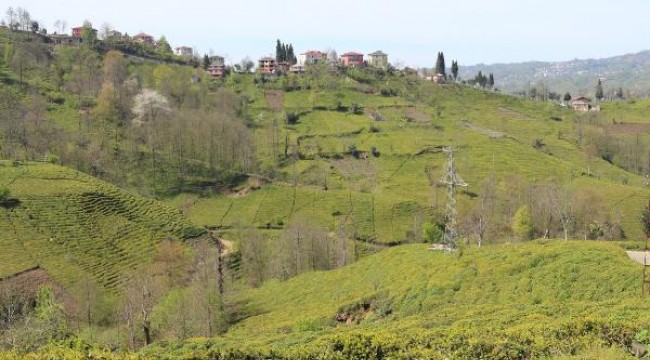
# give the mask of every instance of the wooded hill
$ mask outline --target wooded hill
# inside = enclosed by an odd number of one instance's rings
[[[594,97],[596,85],[599,78],[606,79],[605,90],[606,95],[612,94],[622,88],[625,96],[636,97],[647,97],[650,90],[650,50],[641,52],[599,59],[577,59],[566,61],[549,62],[535,61],[519,63],[491,64],[481,64],[470,66],[461,66],[460,71],[460,77],[466,79],[472,79],[480,70],[484,73],[493,73],[498,80],[497,87],[503,91],[511,93],[529,92],[532,87],[536,87],[539,95],[546,90],[555,92],[562,96],[567,92],[575,97],[582,96]]]

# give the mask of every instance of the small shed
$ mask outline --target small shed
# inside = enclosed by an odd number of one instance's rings
[[[589,98],[583,97],[578,97],[572,101],[572,108],[576,111],[580,111],[585,112],[590,110],[591,108],[591,101]]]

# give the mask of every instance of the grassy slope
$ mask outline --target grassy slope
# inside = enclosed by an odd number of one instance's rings
[[[187,209],[189,216],[199,224],[228,227],[241,220],[261,226],[280,221],[287,224],[298,212],[306,212],[331,229],[341,219],[335,212],[353,220],[358,238],[385,243],[403,242],[407,231],[413,229],[417,222],[416,215],[427,217],[434,210],[442,212],[444,208],[444,192],[430,187],[424,168],[431,168],[433,181],[440,179],[447,159],[441,152],[422,152],[428,148],[454,145],[457,149],[457,171],[470,185],[469,191],[477,192],[484,178],[494,175],[498,179],[519,176],[530,182],[554,179],[563,182],[573,179],[573,185],[599,189],[610,208],[623,213],[623,227],[630,240],[643,237],[636,216],[649,194],[643,179],[597,158],[589,159],[577,145],[577,127],[575,121],[581,116],[570,110],[459,86],[436,86],[425,82],[407,89],[409,98],[362,94],[346,84],[336,94],[345,107],[356,101],[366,108],[366,116],[331,111],[310,111],[311,105],[332,108],[334,102],[332,92],[289,92],[284,95],[285,111],[308,111],[296,125],[281,127],[279,139],[289,138],[290,154],[300,136],[300,150],[303,155],[314,158],[285,164],[281,169],[287,180],[242,197],[235,198],[227,196],[197,199]],[[270,162],[268,123],[275,118],[282,125],[284,113],[265,108],[259,88],[254,90],[256,109],[261,114],[258,118],[257,147],[263,162]],[[648,104],[641,102],[634,104],[608,104],[603,107],[602,119],[614,118],[619,122],[641,122]],[[368,153],[375,146],[381,153],[380,157],[358,160],[347,157],[343,160],[318,159],[319,155],[344,154],[351,144]],[[461,197],[461,217],[475,206],[476,199]],[[377,123],[367,115],[371,111],[378,111],[385,119]],[[543,151],[533,149],[532,144],[538,138],[546,144]],[[409,122],[404,118],[414,113],[421,121]],[[301,186],[294,190],[290,185],[296,176]],[[582,177],[588,168],[595,177]],[[370,131],[371,126],[379,127],[379,132]],[[327,192],[321,185],[327,178]],[[244,94],[253,91],[243,87]],[[296,203],[304,203],[305,207],[297,207]]]
[[[0,184],[8,187],[12,196],[20,201],[20,206],[8,209],[0,207],[0,246],[3,250],[0,254],[0,278],[39,264],[56,280],[65,285],[73,284],[87,273],[108,288],[116,287],[121,272],[150,259],[157,244],[168,236],[179,239],[200,235],[204,231],[184,219],[178,211],[158,202],[133,195],[82,173],[55,165],[34,163],[18,165],[6,161],[0,163]]]

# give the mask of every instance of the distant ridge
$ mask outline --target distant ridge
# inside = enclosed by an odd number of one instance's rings
[[[569,92],[574,95],[593,95],[598,78],[604,79],[605,92],[613,92],[621,86],[625,93],[637,97],[646,97],[650,90],[650,50],[600,59],[576,59],[568,61],[550,62],[532,61],[517,63],[481,64],[460,67],[460,76],[464,79],[471,79],[480,71],[494,74],[497,87],[505,92],[516,93],[529,90],[531,86],[538,85],[543,82],[548,86],[549,90],[561,93]]]

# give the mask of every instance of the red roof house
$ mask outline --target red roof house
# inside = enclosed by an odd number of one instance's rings
[[[341,62],[343,66],[350,67],[363,67],[364,65],[364,55],[360,53],[354,52],[348,52],[341,55]]]

